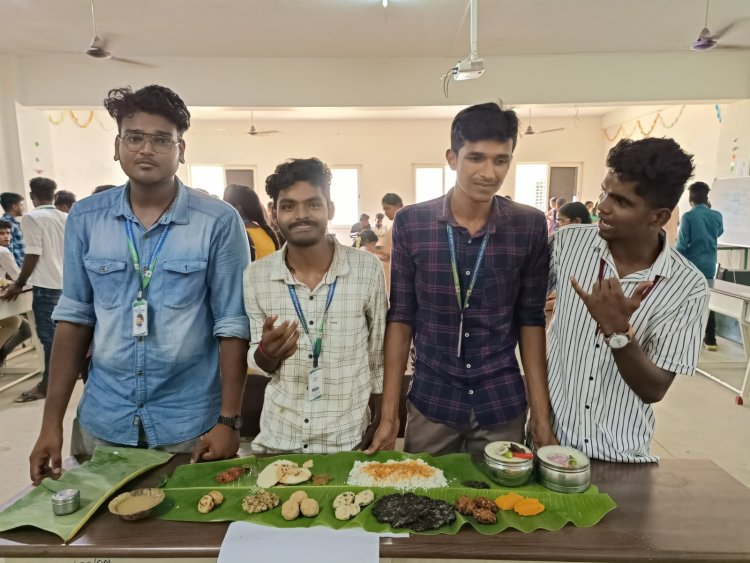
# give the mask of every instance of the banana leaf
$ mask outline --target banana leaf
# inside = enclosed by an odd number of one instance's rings
[[[91,460],[64,472],[58,480],[45,479],[40,486],[35,487],[13,504],[0,513],[0,532],[21,526],[28,525],[48,531],[58,536],[66,542],[73,538],[82,527],[108,497],[128,482],[143,473],[168,461],[172,454],[156,450],[133,448],[100,446],[96,448]],[[51,498],[55,492],[69,488],[79,489],[81,499],[79,511],[63,516],[53,515]]]
[[[573,494],[556,493],[532,481],[521,487],[511,489],[498,486],[489,479],[481,467],[473,462],[468,454],[452,454],[436,457],[428,455],[411,455],[398,452],[379,452],[371,457],[359,452],[344,452],[328,455],[286,455],[269,458],[246,458],[178,467],[165,485],[166,500],[157,508],[157,516],[164,519],[195,522],[246,521],[283,528],[304,527],[323,525],[338,529],[358,526],[370,532],[407,531],[411,533],[434,534],[455,534],[466,524],[483,534],[495,534],[510,527],[527,533],[538,529],[557,530],[569,523],[579,527],[592,527],[608,512],[617,506],[609,495],[600,493],[593,484],[585,493]],[[448,482],[448,487],[440,489],[416,490],[412,492],[453,503],[459,495],[496,497],[514,491],[522,495],[537,498],[545,505],[545,511],[537,516],[523,517],[512,511],[499,511],[497,524],[490,525],[479,524],[475,519],[456,513],[456,521],[439,529],[423,532],[391,528],[388,523],[379,523],[371,513],[373,504],[365,507],[359,515],[348,521],[337,520],[332,509],[333,500],[340,493],[346,491],[358,492],[366,488],[346,485],[346,481],[354,461],[404,459],[419,458],[433,466],[442,469]],[[313,475],[328,474],[334,478],[327,486],[313,486],[308,483],[297,486],[277,486],[267,489],[279,496],[282,503],[298,490],[302,490],[319,502],[320,514],[314,518],[300,517],[292,521],[284,520],[279,508],[256,514],[246,514],[241,507],[243,498],[256,488],[255,481],[260,470],[275,459],[286,459],[301,464],[308,460],[313,460]],[[198,513],[197,507],[199,499],[211,490],[218,490],[224,494],[225,501],[207,514]],[[215,477],[219,472],[234,466],[244,467],[247,471],[238,480],[228,484],[217,484]],[[491,486],[489,490],[467,489],[462,483],[467,480],[483,481]],[[399,491],[391,488],[373,488],[376,498]]]

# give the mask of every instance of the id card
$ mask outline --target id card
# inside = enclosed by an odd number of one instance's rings
[[[322,398],[324,392],[323,371],[320,367],[314,367],[309,371],[308,386],[309,399],[312,401]]]
[[[132,335],[135,337],[144,336],[148,336],[148,304],[146,300],[140,299],[135,299],[132,304]]]

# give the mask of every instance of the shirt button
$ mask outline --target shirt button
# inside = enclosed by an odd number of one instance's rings
[[[314,357],[312,356],[314,355],[310,354],[308,356],[309,359],[311,359]]]
[[[102,272],[106,272],[107,270],[107,268],[105,267],[101,267],[100,271]]]
[[[588,444],[589,443],[589,439],[584,439],[584,443]]]
[[[590,406],[589,405],[585,405],[586,410],[587,409],[590,409]]]
[[[463,335],[468,338],[470,335],[468,332]]]
[[[303,447],[305,449],[309,448],[308,447],[308,444],[304,444]]]
[[[464,273],[468,276],[471,275],[471,271],[469,270],[468,270]]]
[[[470,238],[467,243],[467,244],[471,244],[472,242],[472,241]]]
[[[591,376],[589,378],[590,381],[592,381],[595,379],[593,378],[595,377]]]
[[[143,376],[144,374],[143,370],[137,370],[136,373],[137,376]]]
[[[470,390],[469,389],[468,394],[472,395],[474,394],[474,390]]]
[[[144,404],[142,403],[138,403],[137,407],[140,409],[144,407]]]
[[[305,418],[307,419],[304,419],[304,423],[309,423],[309,419]]]
[[[314,298],[313,294],[312,296],[311,294],[309,297],[309,300],[313,300]]]
[[[143,237],[145,241],[146,240],[149,239],[149,235],[150,236],[147,232]]]
[[[595,348],[599,349],[597,348],[600,348],[600,344],[596,344],[595,347]]]
[[[312,325],[315,323],[313,322],[315,321],[311,320],[309,322],[310,325]]]
[[[470,369],[471,368],[471,364],[469,363],[467,363],[466,366],[467,369]]]
[[[143,336],[140,336],[137,338],[138,342],[143,342],[144,338]]]

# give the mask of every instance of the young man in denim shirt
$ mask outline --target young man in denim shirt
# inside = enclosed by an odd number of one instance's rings
[[[239,416],[246,374],[249,328],[242,297],[242,274],[249,261],[246,235],[238,213],[226,203],[184,186],[174,173],[184,160],[185,142],[181,137],[189,126],[190,115],[183,101],[172,90],[159,86],[148,86],[134,93],[129,87],[110,91],[105,106],[118,125],[114,156],[130,180],[125,185],[85,199],[71,209],[65,240],[65,274],[63,294],[53,317],[58,323],[53,350],[50,382],[40,435],[30,457],[31,480],[37,484],[47,475],[60,476],[63,417],[92,336],[94,358],[78,411],[71,446],[72,453],[89,453],[98,444],[138,446],[192,453],[192,461],[234,457],[239,445]],[[146,322],[136,322],[141,314]]]

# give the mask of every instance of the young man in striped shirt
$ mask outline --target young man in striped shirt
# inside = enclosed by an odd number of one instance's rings
[[[579,448],[592,458],[622,462],[651,462],[659,460],[648,452],[656,423],[651,404],[662,400],[677,373],[692,375],[698,359],[708,299],[708,288],[704,276],[686,259],[670,247],[663,230],[693,171],[692,158],[671,139],[648,139],[638,141],[622,140],[609,152],[600,200],[598,225],[572,225],[556,232],[552,242],[550,266],[550,291],[557,290],[557,300],[547,339],[549,383],[555,433],[562,444]]]

